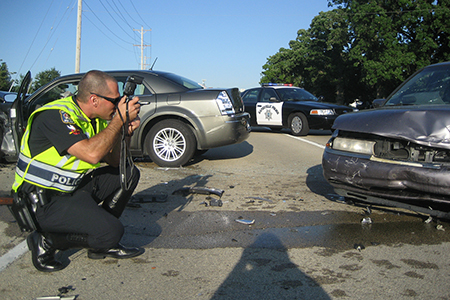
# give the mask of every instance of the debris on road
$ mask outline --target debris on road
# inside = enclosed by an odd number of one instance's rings
[[[355,249],[361,252],[361,250],[364,250],[365,248],[366,247],[362,244],[354,244],[354,249]]]
[[[250,196],[245,198],[249,199],[253,199],[262,201],[266,201],[270,203],[273,203],[273,200],[268,199],[260,197],[254,197]],[[250,203],[252,202],[247,202]]]
[[[239,218],[235,220],[236,222],[247,225],[253,225],[255,222],[255,220],[250,220]]]
[[[428,219],[423,222],[427,224],[428,224],[432,222],[433,219],[432,215],[431,217],[430,215]]]
[[[210,206],[217,206],[222,207],[223,203],[220,199],[211,199],[210,202]]]
[[[361,224],[365,225],[370,224],[374,223],[373,222],[371,218],[370,217],[366,217],[361,220]]]
[[[204,194],[208,195],[213,194],[219,196],[217,197],[222,197],[224,190],[217,189],[213,188],[201,187],[184,187],[174,191],[172,194],[180,193],[184,195],[185,196],[189,194]]]

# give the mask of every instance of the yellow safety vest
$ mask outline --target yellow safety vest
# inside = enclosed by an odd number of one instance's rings
[[[38,186],[63,192],[70,192],[74,191],[85,174],[90,170],[99,166],[101,164],[91,164],[81,160],[74,156],[67,154],[61,157],[54,146],[40,153],[34,157],[31,157],[29,145],[29,138],[31,125],[36,114],[45,110],[54,109],[60,110],[63,121],[69,125],[77,125],[89,139],[106,127],[108,123],[104,120],[96,119],[96,132],[89,119],[71,97],[61,99],[51,102],[38,109],[32,113],[28,120],[27,126],[21,142],[21,147],[15,173],[15,181],[12,188],[16,193],[22,183],[25,181]]]

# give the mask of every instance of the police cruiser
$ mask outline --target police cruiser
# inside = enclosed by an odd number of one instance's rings
[[[250,126],[261,126],[268,127],[276,132],[284,128],[289,128],[294,136],[303,136],[308,134],[310,129],[331,129],[335,119],[340,115],[350,112],[357,111],[357,109],[347,106],[323,102],[320,102],[319,99],[309,92],[302,88],[292,86],[292,84],[264,84],[260,87],[253,88],[246,90],[241,94],[245,107],[245,111],[251,115],[250,122]]]

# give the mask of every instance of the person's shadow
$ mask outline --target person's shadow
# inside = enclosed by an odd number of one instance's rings
[[[169,182],[156,185],[136,193],[132,196],[120,219],[125,228],[125,232],[120,243],[128,247],[146,247],[162,234],[162,229],[158,222],[160,219],[164,218],[173,211],[180,211],[193,200],[193,194],[182,197],[171,196],[173,192],[180,188],[188,186],[203,187],[207,185],[208,180],[211,175],[204,176],[192,175],[182,179],[169,181]],[[83,251],[80,252],[81,248],[75,248],[57,252],[56,257],[67,267],[71,262],[71,256],[83,255]]]
[[[331,299],[316,281],[301,271],[297,265],[291,261],[288,255],[287,250],[277,237],[270,233],[266,233],[259,236],[252,245],[245,249],[239,261],[233,270],[211,298],[212,300],[225,299],[324,299]]]
[[[162,229],[158,222],[169,215],[172,211],[181,211],[193,200],[194,194],[179,196],[173,196],[174,192],[184,187],[203,187],[207,186],[208,180],[212,175],[201,176],[199,175],[192,175],[179,180],[172,180],[168,182],[159,184],[134,194],[127,207],[120,219],[125,227],[125,233],[122,239],[123,244],[129,246],[141,247],[149,245],[157,238],[161,235]]]

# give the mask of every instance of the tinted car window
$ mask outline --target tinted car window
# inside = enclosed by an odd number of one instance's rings
[[[441,104],[450,104],[450,71],[446,68],[432,68],[424,70],[412,79],[410,80],[389,98],[385,105],[389,106],[398,105],[418,105]]]
[[[152,94],[149,90],[144,84],[137,84],[136,87],[134,94],[135,95],[139,96],[142,95],[150,95]],[[118,86],[120,95],[123,95],[123,92],[127,77],[115,77],[118,83]]]
[[[274,90],[272,89],[264,89],[261,99],[262,102],[270,102],[270,98],[274,97],[277,98],[277,96]]]
[[[70,96],[76,94],[76,93],[78,89],[78,81],[70,83],[62,83],[53,87],[53,88],[40,95],[33,103],[34,106],[31,111],[32,111],[49,102]]]
[[[243,97],[244,104],[245,103],[256,103],[257,101],[260,90],[261,89],[251,89],[253,90],[249,90]]]
[[[286,88],[284,89],[277,89],[277,91],[282,101],[304,100],[312,100],[317,101],[317,98],[312,94],[303,89],[297,88]]]

